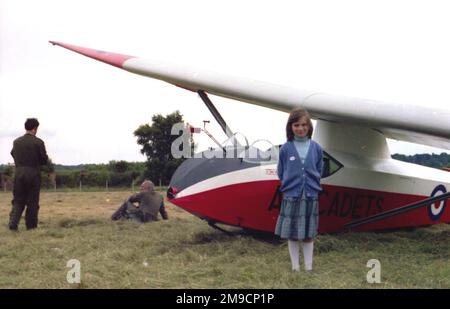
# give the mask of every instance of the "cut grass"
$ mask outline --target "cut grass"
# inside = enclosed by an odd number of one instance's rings
[[[233,237],[211,228],[203,221],[168,203],[169,220],[143,224],[126,221],[112,222],[109,217],[132,192],[42,192],[39,229],[25,232],[23,219],[17,234],[6,229],[10,207],[11,193],[0,193],[0,288],[235,288],[450,288],[450,225],[445,224],[408,231],[377,233],[350,233],[331,235],[320,235],[315,243],[314,269],[312,273],[291,273],[287,244],[272,237],[264,237],[244,232],[235,232]],[[66,264],[69,259],[78,259],[81,264],[81,284],[69,284],[66,280],[67,269]],[[381,284],[367,284],[366,276],[369,269],[366,265],[369,259],[378,259],[381,264]]]

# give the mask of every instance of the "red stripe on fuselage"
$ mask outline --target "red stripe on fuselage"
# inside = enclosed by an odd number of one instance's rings
[[[52,41],[49,42],[51,43],[73,51],[83,55],[103,62],[123,69],[123,63],[127,60],[131,58],[136,58],[133,56],[131,56],[114,53],[82,47],[64,43]]]
[[[227,224],[263,231],[273,232],[279,212],[280,201],[276,196],[276,191],[279,184],[278,180],[243,183],[227,186],[170,200],[176,205],[200,217]],[[352,221],[422,200],[428,196],[404,194],[352,188],[328,185],[323,185],[324,190],[320,197],[319,205],[320,209],[319,232],[324,233],[343,231],[344,225]],[[450,222],[450,210],[446,210],[439,220],[433,221],[428,217],[427,206],[375,222],[355,228],[356,231],[367,231],[426,225],[439,223]]]

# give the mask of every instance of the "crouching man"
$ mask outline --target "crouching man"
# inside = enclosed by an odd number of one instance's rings
[[[163,198],[159,193],[154,190],[154,184],[149,180],[144,180],[140,187],[140,192],[132,195],[122,205],[111,217],[112,220],[126,219],[130,219],[141,223],[158,220],[158,211],[164,220],[168,220],[168,215],[165,209]]]

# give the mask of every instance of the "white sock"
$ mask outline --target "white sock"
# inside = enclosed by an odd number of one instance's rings
[[[312,242],[303,242],[303,251],[305,267],[305,270],[309,271],[312,270],[313,257],[313,253],[314,243]]]
[[[292,266],[292,270],[295,271],[299,271],[299,246],[298,241],[288,240],[288,246],[291,260]]]

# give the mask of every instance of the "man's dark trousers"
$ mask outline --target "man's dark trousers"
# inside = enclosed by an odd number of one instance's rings
[[[41,178],[39,169],[28,167],[17,167],[15,173],[13,196],[14,196],[13,205],[10,215],[9,229],[16,230],[23,212],[26,206],[25,219],[26,229],[32,229],[37,227],[38,221],[39,202],[40,192]]]

